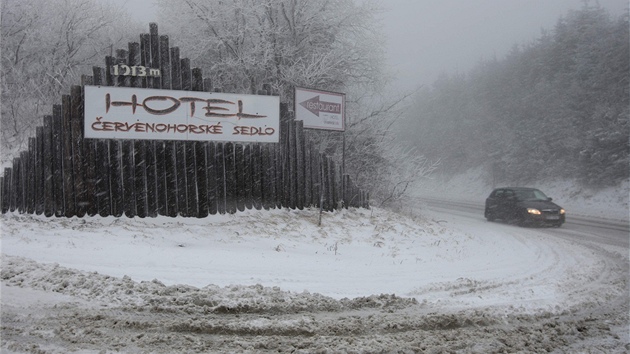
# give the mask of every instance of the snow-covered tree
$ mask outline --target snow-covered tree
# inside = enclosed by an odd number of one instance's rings
[[[431,172],[436,165],[427,161],[419,154],[400,147],[393,134],[392,125],[398,117],[403,99],[397,98],[388,103],[382,99],[388,80],[385,68],[384,36],[381,30],[379,15],[382,9],[373,0],[235,0],[231,1],[183,0],[159,0],[161,31],[170,34],[172,42],[191,58],[195,65],[204,69],[204,76],[212,78],[213,85],[229,92],[255,93],[265,85],[280,96],[283,103],[293,106],[293,90],[295,86],[306,87],[346,93],[347,130],[345,136],[347,141],[344,153],[341,133],[312,131],[321,151],[335,156],[340,163],[345,154],[346,172],[365,189],[369,189],[377,202],[390,202],[400,198],[411,184]]]
[[[176,43],[197,65],[207,69],[206,76],[213,77],[215,86],[220,86],[227,91],[244,91],[254,93],[266,83],[284,99],[291,98],[293,86],[318,87],[334,91],[347,89],[349,85],[367,85],[373,87],[384,84],[383,62],[384,58],[382,35],[377,25],[379,9],[372,0],[358,4],[350,0],[244,0],[222,1],[186,0],[159,0],[161,29],[173,36]]]
[[[602,7],[587,2],[580,10],[572,11],[560,19],[553,30],[543,32],[538,40],[515,47],[504,59],[482,62],[467,74],[440,78],[432,88],[421,91],[412,114],[408,116],[407,123],[416,128],[403,131],[416,147],[432,158],[441,157],[444,167],[456,172],[483,165],[504,183],[528,183],[547,178],[563,178],[576,180],[592,186],[607,186],[628,178],[630,95],[629,91],[630,65],[630,35],[627,13],[615,21]]]
[[[25,148],[29,137],[33,132],[35,126],[40,125],[42,116],[51,113],[53,104],[60,104],[61,95],[69,93],[69,86],[80,84],[80,74],[91,74],[91,66],[103,64],[105,56],[138,36],[140,28],[131,25],[129,17],[119,9],[113,8],[110,4],[94,0],[3,0],[1,6],[2,19],[1,62],[2,110],[2,135],[3,161],[11,158],[12,153]],[[135,30],[135,37],[124,35]]]

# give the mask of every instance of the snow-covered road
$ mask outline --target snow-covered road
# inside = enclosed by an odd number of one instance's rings
[[[596,348],[609,352],[623,352],[628,349],[628,247],[601,243],[566,236],[581,231],[548,229],[530,229],[486,221],[469,213],[420,208],[413,219],[383,210],[351,210],[324,215],[322,227],[317,226],[317,211],[253,211],[198,220],[177,218],[137,219],[90,218],[56,219],[14,214],[2,215],[2,348],[10,352],[64,352],[68,350],[173,352],[297,350],[376,351],[395,349],[411,351],[439,349],[467,352],[532,351],[569,351]]]

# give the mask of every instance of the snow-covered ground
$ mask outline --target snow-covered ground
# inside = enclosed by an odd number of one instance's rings
[[[553,247],[533,230],[524,230],[504,224],[482,229],[474,224],[457,224],[457,229],[440,225],[438,218],[417,221],[379,209],[355,209],[324,215],[321,228],[317,226],[318,214],[316,210],[288,210],[256,211],[198,219],[170,218],[122,219],[97,217],[80,219],[50,219],[40,216],[9,214],[2,219],[2,252],[4,260],[18,264],[20,259],[30,259],[42,263],[54,263],[62,267],[107,275],[119,278],[128,277],[136,282],[157,280],[167,286],[183,284],[200,288],[207,286],[259,285],[279,288],[286,291],[317,293],[337,299],[357,297],[384,293],[413,298],[434,308],[471,307],[501,304],[527,312],[552,309],[556,306],[583,300],[570,298],[558,288],[598,277],[598,259],[591,258],[591,250],[555,242]],[[476,289],[495,289],[479,296]],[[563,255],[557,253],[568,248],[572,250]]]
[[[595,248],[561,238],[549,237],[539,230],[494,223],[432,211],[420,206],[412,218],[378,208],[345,210],[335,213],[324,213],[319,227],[317,210],[293,210],[249,211],[232,215],[219,215],[201,219],[171,218],[56,218],[10,213],[0,216],[2,236],[2,352],[60,353],[72,350],[84,353],[117,351],[146,352],[262,351],[280,336],[303,336],[304,353],[316,350],[368,352],[401,348],[411,351],[424,348],[445,348],[459,340],[459,352],[538,351],[573,347],[566,333],[578,334],[569,320],[554,318],[621,299],[620,306],[627,306],[628,250],[622,247]],[[419,344],[415,348],[401,336],[418,332],[384,329],[385,324],[407,318],[402,326],[413,327],[416,331],[446,327],[459,331],[458,340]],[[610,352],[622,352],[628,348],[627,315],[598,330],[597,348]],[[163,318],[144,319],[147,315],[172,314],[168,321],[181,320],[171,332],[187,334],[168,345],[171,333],[158,339],[144,335],[154,323],[163,323]],[[603,194],[590,197],[595,211],[620,207],[614,198]],[[353,335],[364,340],[327,345],[336,325],[346,328],[344,340]],[[558,334],[536,339],[537,323],[553,320]],[[511,336],[509,328],[530,340],[510,345],[500,340],[501,333]],[[367,320],[378,317],[379,334],[366,339]],[[231,333],[240,340],[222,347],[215,340]],[[488,325],[498,332],[486,337],[472,330]],[[465,321],[429,316],[438,313],[442,316],[467,313]],[[119,322],[136,331],[132,336],[117,327]],[[548,192],[570,211],[570,202]],[[248,314],[252,317],[212,317],[226,314]],[[264,342],[251,336],[272,333]],[[121,343],[108,346],[108,338],[120,338]],[[213,341],[202,342],[203,336],[213,336]],[[477,200],[480,194],[459,199]],[[117,318],[104,324],[110,315]],[[623,212],[613,217],[623,219]],[[186,345],[188,339],[197,344]]]

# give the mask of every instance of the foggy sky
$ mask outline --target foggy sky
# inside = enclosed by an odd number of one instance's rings
[[[482,59],[502,59],[515,44],[523,44],[540,37],[542,29],[552,30],[560,16],[565,16],[570,9],[579,10],[583,5],[583,0],[378,0],[386,10],[383,14],[383,27],[387,40],[387,57],[389,69],[396,77],[396,87],[402,91],[411,90],[421,85],[430,86],[441,73],[452,74],[459,72],[465,73]],[[101,0],[113,2],[127,9],[148,28],[148,22],[157,22],[154,0]],[[616,18],[628,9],[628,0],[599,0],[599,4],[606,9]]]
[[[542,29],[552,30],[560,17],[566,15],[570,9],[579,10],[583,5],[583,0],[380,0],[383,5],[390,9],[385,15],[384,27],[388,40],[388,61],[392,70],[398,72],[398,83],[402,89],[412,89],[419,85],[430,85],[441,73],[452,74],[458,72],[466,72],[482,59],[503,58],[515,44],[527,43],[540,37]],[[599,4],[608,10],[615,19],[628,8],[628,0],[599,0]]]

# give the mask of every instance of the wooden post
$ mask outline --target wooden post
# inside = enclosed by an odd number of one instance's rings
[[[236,163],[235,150],[234,143],[229,142],[224,145],[224,156],[225,164],[224,168],[225,172],[225,194],[226,212],[232,214],[236,212],[237,208],[237,187],[235,175],[235,165]]]
[[[126,64],[126,63],[128,59],[128,53],[127,51],[122,49],[118,49],[116,52],[116,59],[115,63],[118,64]],[[129,87],[130,85],[130,77],[128,76],[118,75],[120,76],[117,76],[115,85],[119,87]]]
[[[111,194],[110,192],[112,215],[118,217],[123,215],[125,210],[124,203],[124,192],[125,194],[123,179],[123,161],[122,142],[118,140],[108,140],[109,149],[110,177]]]
[[[320,183],[319,188],[319,219],[318,226],[321,226],[322,216],[325,205],[326,187],[325,183],[326,177],[326,167],[325,158],[318,153],[318,163],[320,175],[319,176]]]
[[[93,216],[98,214],[98,195],[96,187],[97,179],[101,176],[97,176],[96,159],[97,159],[96,152],[96,140],[92,139],[86,139],[84,142],[84,149],[85,163],[84,167],[85,171],[86,201],[86,215]]]
[[[44,142],[43,150],[44,154],[43,158],[44,168],[44,215],[48,217],[54,215],[54,196],[53,185],[52,150],[52,116],[44,116],[44,137],[43,144]]]
[[[134,217],[137,215],[136,204],[136,200],[135,167],[134,156],[135,158],[134,143],[132,140],[122,140],[122,170],[124,214],[128,217]]]
[[[160,59],[161,81],[161,88],[167,90],[172,88],[171,72],[171,61],[169,43],[169,37],[165,35],[159,36],[159,55]]]
[[[206,146],[209,143],[199,142],[194,142],[196,160],[195,162],[197,170],[196,171],[197,181],[198,217],[201,218],[207,217],[209,212],[208,203],[208,187],[207,164],[207,157],[206,155],[207,151]]]
[[[21,213],[27,213],[27,192],[28,168],[27,164],[28,158],[28,151],[21,151],[18,163],[19,163],[20,175],[19,181],[20,181],[18,193],[19,193],[19,209]],[[54,201],[53,199],[52,208],[52,215],[54,215]]]
[[[13,212],[17,209],[18,204],[19,176],[19,168],[18,163],[19,159],[15,158],[13,160],[13,167],[11,170],[11,180],[12,184],[11,185],[12,193],[11,198],[10,211]]]
[[[261,182],[262,206],[266,211],[275,206],[274,202],[275,200],[275,171],[272,157],[271,156],[271,145],[267,144],[262,145],[262,156],[261,167],[262,171]]]
[[[85,173],[84,151],[83,146],[84,142],[83,135],[83,98],[81,86],[73,86],[71,89],[71,115],[72,153],[73,169],[76,205],[76,216],[83,217],[86,212],[86,207],[88,203],[86,192],[85,179],[84,173]]]
[[[296,172],[295,176],[296,180],[296,205],[298,209],[302,210],[305,205],[305,169],[304,138],[303,121],[295,121],[296,124],[295,129],[295,156],[295,164]]]
[[[168,191],[167,193],[168,188],[166,174],[167,167],[166,161],[167,157],[166,152],[166,145],[164,141],[155,141],[155,153],[156,175],[155,177],[156,181],[156,193],[157,213],[160,215],[168,215]]]
[[[197,175],[197,167],[196,163],[197,159],[196,155],[195,142],[191,141],[186,141],[184,144],[186,150],[185,157],[186,186],[187,204],[187,212],[189,217],[198,217],[199,213],[198,209],[199,205],[198,200]]]
[[[322,173],[321,158],[319,152],[311,145],[311,159],[312,169],[311,167],[313,181],[312,182],[313,186],[312,195],[312,200],[313,206],[317,206],[321,207],[322,201],[321,195],[323,195],[323,184]]]
[[[109,145],[107,140],[98,140],[96,144],[97,146],[97,174],[98,176],[96,188],[98,195],[98,214],[103,217],[112,215],[111,204],[111,165],[109,160],[110,156],[109,149]]]
[[[284,168],[286,164],[284,160],[284,146],[276,143],[273,147],[273,159],[272,163],[276,163],[274,168],[275,172],[274,180],[275,186],[275,194],[276,198],[274,201],[277,209],[283,208],[285,197],[284,199],[285,176],[285,172]]]
[[[29,140],[29,168],[28,191],[28,196],[27,194],[28,201],[28,207],[27,211],[30,215],[35,213],[36,179],[37,154],[36,141],[32,136]],[[2,186],[1,182],[0,186]]]
[[[72,100],[70,95],[62,95],[62,130],[63,144],[62,151],[63,155],[62,166],[63,185],[64,195],[64,209],[66,218],[76,215],[75,187],[74,180],[73,153],[72,128],[71,118],[72,110]]]
[[[135,184],[134,187],[136,198],[135,197],[136,215],[142,218],[146,217],[148,208],[147,201],[147,182],[146,173],[147,169],[146,158],[146,147],[145,140],[133,140],[133,154],[134,180]]]
[[[40,216],[44,211],[44,198],[45,194],[44,189],[45,172],[44,165],[44,130],[43,126],[39,126],[41,127],[36,127],[36,152],[35,181],[35,213]],[[13,198],[14,192],[12,189],[11,197]],[[13,183],[13,178],[11,178],[11,183]]]
[[[161,60],[161,50],[160,46],[161,42],[158,33],[158,27],[156,23],[149,23],[150,31],[150,56],[148,56],[150,59],[148,67],[162,69]],[[156,88],[162,88],[162,83],[160,78],[155,78],[148,81],[153,83],[146,86]],[[162,77],[164,74],[162,71]]]
[[[170,64],[171,72],[170,78],[171,84],[171,89],[176,90],[182,90],[181,72],[180,59],[179,53],[180,54],[178,47],[171,47],[170,50]]]
[[[137,42],[128,43],[128,59],[127,64],[131,67],[139,65],[142,65],[142,53],[140,48],[140,44]],[[129,87],[146,87],[146,80],[143,80],[143,78],[136,76],[130,76],[129,83]]]
[[[297,208],[297,196],[298,192],[297,183],[297,151],[296,128],[296,123],[293,119],[289,123],[289,137],[287,154],[288,156],[289,174],[288,178],[289,192],[289,207],[293,209]]]
[[[254,182],[255,174],[254,169],[253,146],[252,144],[248,144],[244,146],[243,154],[244,152],[244,167],[243,176],[244,188],[243,192],[244,192],[243,198],[244,198],[245,209],[252,209],[254,202]]]
[[[159,188],[161,180],[158,180],[157,162],[156,147],[158,145],[162,145],[160,141],[146,140],[145,142],[145,179],[146,201],[146,215],[149,217],[156,217],[158,214],[158,194],[160,190]]]
[[[151,53],[151,35],[146,33],[140,35],[140,64],[146,68],[153,68]],[[150,76],[140,77],[141,87],[148,88],[154,88],[154,81],[159,81],[159,78],[155,79]]]
[[[10,189],[11,181],[11,168],[4,168],[4,174],[2,180],[1,186],[2,190],[2,194],[1,209],[2,213],[8,213],[10,206],[10,199],[12,194]]]
[[[217,213],[217,167],[217,148],[214,142],[209,142],[205,145],[206,151],[205,155],[206,159],[206,177],[207,179],[206,186],[208,214],[213,215]]]
[[[191,141],[188,144],[188,181],[189,209],[191,209],[192,216],[199,217],[203,217],[207,216],[207,192],[205,147],[201,146],[203,142]],[[201,69],[197,68],[191,69],[190,60],[186,58],[181,60],[183,89],[190,90],[197,92],[202,92],[204,88]]]
[[[206,155],[208,142],[195,141],[194,143],[195,159],[196,194],[197,204],[197,216],[201,218],[205,217],[209,214],[208,205],[208,192],[207,159]],[[192,68],[192,76],[191,89],[196,92],[204,92],[204,83],[201,68]]]
[[[97,197],[95,188],[96,180],[95,141],[92,139],[84,139],[84,113],[82,109],[80,117],[81,117],[81,138],[83,141],[83,150],[84,160],[83,171],[85,179],[85,195],[86,201],[85,210],[88,215],[93,216],[98,213]],[[87,85],[93,85],[93,77],[85,75],[81,77],[82,96],[83,110],[84,104],[83,97],[84,87]]]
[[[110,180],[111,176],[110,170],[109,153],[109,144],[108,140],[102,139],[95,142],[96,154],[96,194],[98,214],[103,217],[108,216],[112,214],[111,205],[111,184]],[[108,85],[106,69],[94,66],[93,69],[93,81],[94,85]]]
[[[236,206],[238,211],[245,211],[245,202],[247,190],[247,180],[248,174],[246,170],[245,161],[245,153],[243,145],[239,144],[235,144],[235,160],[234,183],[234,192],[236,199]]]
[[[192,89],[192,79],[191,64],[190,59],[186,58],[182,58],[180,61],[181,88],[181,90],[187,91],[191,91]]]
[[[22,182],[21,173],[20,159],[21,158],[17,157],[13,159],[13,179],[14,183],[13,187],[14,191],[13,210],[17,210],[20,213],[24,212],[20,209],[21,203],[21,180]]]
[[[105,80],[104,85],[107,86],[113,86],[116,84],[112,73],[112,66],[116,64],[116,58],[112,56],[106,56],[105,61]]]
[[[224,215],[227,211],[226,201],[227,197],[226,180],[226,166],[225,147],[223,143],[217,143],[216,146],[216,163],[215,167],[216,183],[216,196],[217,212]]]
[[[187,186],[187,182],[186,179],[187,175],[186,170],[186,149],[185,142],[181,141],[175,141],[175,162],[176,166],[175,173],[177,180],[177,207],[179,215],[188,216]]]
[[[64,146],[63,132],[62,105],[53,105],[52,128],[52,134],[53,160],[52,165],[54,196],[55,200],[54,205],[54,214],[58,217],[64,215],[64,204],[63,165],[63,144]],[[32,153],[36,152],[33,148]]]
[[[178,200],[179,196],[178,187],[177,156],[176,145],[174,141],[164,141],[164,154],[166,189],[166,201],[167,215],[173,217],[177,216],[180,210]]]
[[[328,211],[334,211],[335,207],[335,202],[334,204],[335,198],[335,165],[331,157],[327,157],[327,189]]]
[[[312,164],[312,145],[305,141],[304,156],[304,183],[305,187],[304,194],[304,207],[310,207],[314,205],[312,199],[313,187]]]
[[[263,203],[263,163],[262,148],[261,144],[254,144],[251,149],[251,153],[252,179],[252,206],[258,210],[262,209]]]
[[[290,203],[290,187],[289,152],[289,121],[285,122],[280,122],[280,128],[281,132],[279,148],[279,154],[281,164],[278,169],[281,180],[278,191],[280,198],[280,207],[289,207]]]

